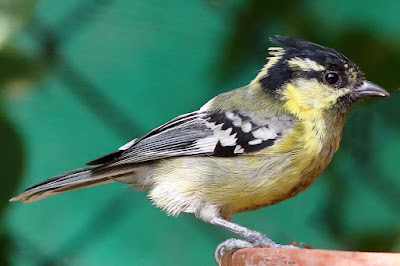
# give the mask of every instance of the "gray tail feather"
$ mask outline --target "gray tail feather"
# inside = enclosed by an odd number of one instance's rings
[[[16,201],[21,200],[25,203],[33,202],[53,195],[72,190],[92,186],[118,181],[117,179],[129,175],[133,175],[134,168],[126,169],[104,168],[96,166],[98,167],[87,167],[74,170],[55,176],[37,184],[27,189],[18,195],[10,199],[10,201]]]

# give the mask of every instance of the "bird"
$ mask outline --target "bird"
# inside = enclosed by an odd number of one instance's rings
[[[290,198],[307,189],[328,165],[338,148],[347,114],[353,104],[368,97],[386,97],[391,96],[386,90],[367,80],[358,66],[339,51],[308,41],[291,37],[276,35],[269,40],[278,46],[270,47],[266,63],[255,77],[248,85],[219,94],[203,105],[199,110],[181,115],[137,138],[125,144],[115,151],[88,162],[88,166],[58,175],[32,186],[10,200],[28,203],[71,190],[113,182],[123,183],[135,189],[148,190],[149,199],[169,215],[177,216],[181,213],[190,213],[207,223],[221,227],[239,235],[241,239],[231,238],[220,243],[215,250],[214,257],[217,263],[225,252],[239,248],[256,247],[294,248],[294,246],[278,244],[263,234],[233,222],[232,215],[276,204]]]

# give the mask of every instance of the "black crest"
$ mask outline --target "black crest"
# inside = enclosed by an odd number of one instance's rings
[[[346,64],[355,65],[344,55],[331,48],[325,47],[321,45],[307,41],[290,37],[282,36],[277,36],[270,38],[271,42],[281,45],[285,50],[285,55],[286,59],[295,57],[304,58],[308,58],[322,65],[326,66],[330,64],[335,64],[342,65]]]
[[[279,60],[269,68],[265,76],[260,79],[260,82],[265,91],[272,93],[283,86],[285,83],[298,76],[321,79],[323,74],[319,71],[306,71],[296,70],[290,67],[288,63],[290,59],[294,58],[309,59],[323,66],[327,69],[339,72],[344,76],[347,69],[351,68],[358,72],[359,72],[359,68],[344,55],[331,48],[325,47],[321,45],[307,41],[290,37],[282,36],[277,36],[270,38],[270,41],[279,45],[282,46],[282,50],[277,53],[273,52],[272,55],[279,57]]]

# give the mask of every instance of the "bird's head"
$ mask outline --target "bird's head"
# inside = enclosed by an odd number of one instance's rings
[[[389,96],[388,92],[382,88],[366,80],[359,67],[342,54],[332,49],[310,42],[293,38],[280,36],[276,36],[270,40],[283,47],[273,47],[269,49],[270,53],[269,61],[253,82],[257,83],[266,93],[275,98],[280,100],[289,111],[293,113],[302,113],[311,111],[323,113],[328,110],[342,111],[346,112],[351,105],[358,100],[367,97],[384,97]]]

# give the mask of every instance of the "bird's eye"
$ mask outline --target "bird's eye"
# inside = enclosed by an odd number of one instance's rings
[[[338,83],[340,79],[339,75],[335,72],[327,72],[324,76],[324,78],[327,83],[331,85],[334,85]]]

